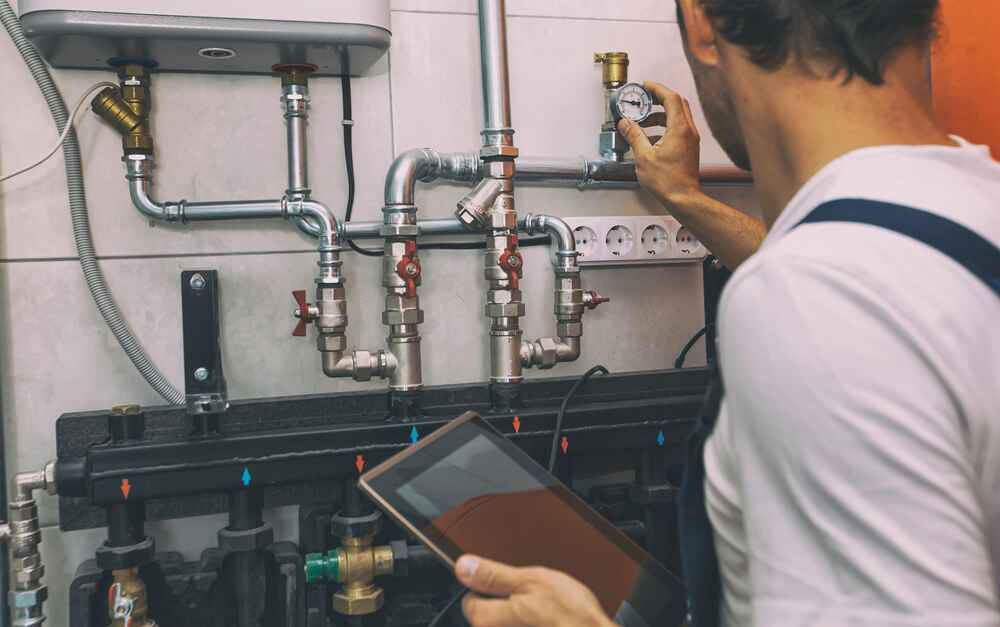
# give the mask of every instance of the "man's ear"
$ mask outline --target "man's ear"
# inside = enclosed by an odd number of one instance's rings
[[[717,43],[717,34],[710,18],[706,13],[701,0],[676,0],[683,14],[685,37],[685,43],[691,56],[704,66],[715,67],[720,64],[720,55]]]

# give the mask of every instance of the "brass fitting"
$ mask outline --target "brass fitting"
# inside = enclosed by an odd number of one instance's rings
[[[156,627],[156,622],[149,617],[146,589],[145,585],[138,572],[138,567],[112,571],[113,582],[109,591],[109,615],[112,621],[112,627]]]
[[[291,85],[308,86],[308,76],[317,70],[318,66],[311,64],[277,64],[272,67],[272,71],[281,75],[282,83],[283,88]]]
[[[611,89],[620,87],[628,82],[628,74],[629,58],[627,52],[594,53],[594,63],[603,63],[603,81],[605,89]]]
[[[119,68],[120,92],[110,88],[100,91],[91,104],[93,111],[113,126],[123,137],[123,149],[126,154],[149,154],[153,152],[154,144],[149,125],[150,110],[149,75],[148,71],[144,66],[137,64],[128,64]]]
[[[333,596],[333,608],[339,614],[349,616],[371,615],[381,609],[384,603],[384,591],[374,583],[375,577],[390,575],[394,572],[394,559],[392,549],[388,546],[372,547],[373,536],[361,537],[345,537],[341,548],[330,551],[327,555],[311,554],[306,556],[306,578],[309,583],[334,582],[343,584]]]

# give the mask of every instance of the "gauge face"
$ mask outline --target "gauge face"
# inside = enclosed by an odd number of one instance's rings
[[[638,123],[646,119],[652,112],[653,104],[652,97],[642,86],[636,83],[629,83],[618,89],[612,97],[612,112],[617,119],[628,119]]]

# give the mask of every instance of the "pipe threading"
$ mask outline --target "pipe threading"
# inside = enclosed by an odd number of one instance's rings
[[[92,238],[83,179],[80,150],[75,130],[70,130],[63,147],[73,234],[83,273],[89,290],[103,318],[126,354],[139,372],[152,388],[168,402],[175,405],[183,405],[186,399],[166,378],[152,362],[131,330],[117,305],[98,264]],[[45,99],[57,129],[61,132],[69,121],[69,115],[64,102],[45,64],[34,47],[24,34],[18,17],[7,0],[0,0],[0,19],[26,64]]]

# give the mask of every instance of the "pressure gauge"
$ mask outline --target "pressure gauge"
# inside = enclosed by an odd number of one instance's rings
[[[610,109],[615,120],[628,119],[638,123],[643,121],[652,113],[653,99],[647,90],[638,83],[629,83],[612,92],[610,96]]]

